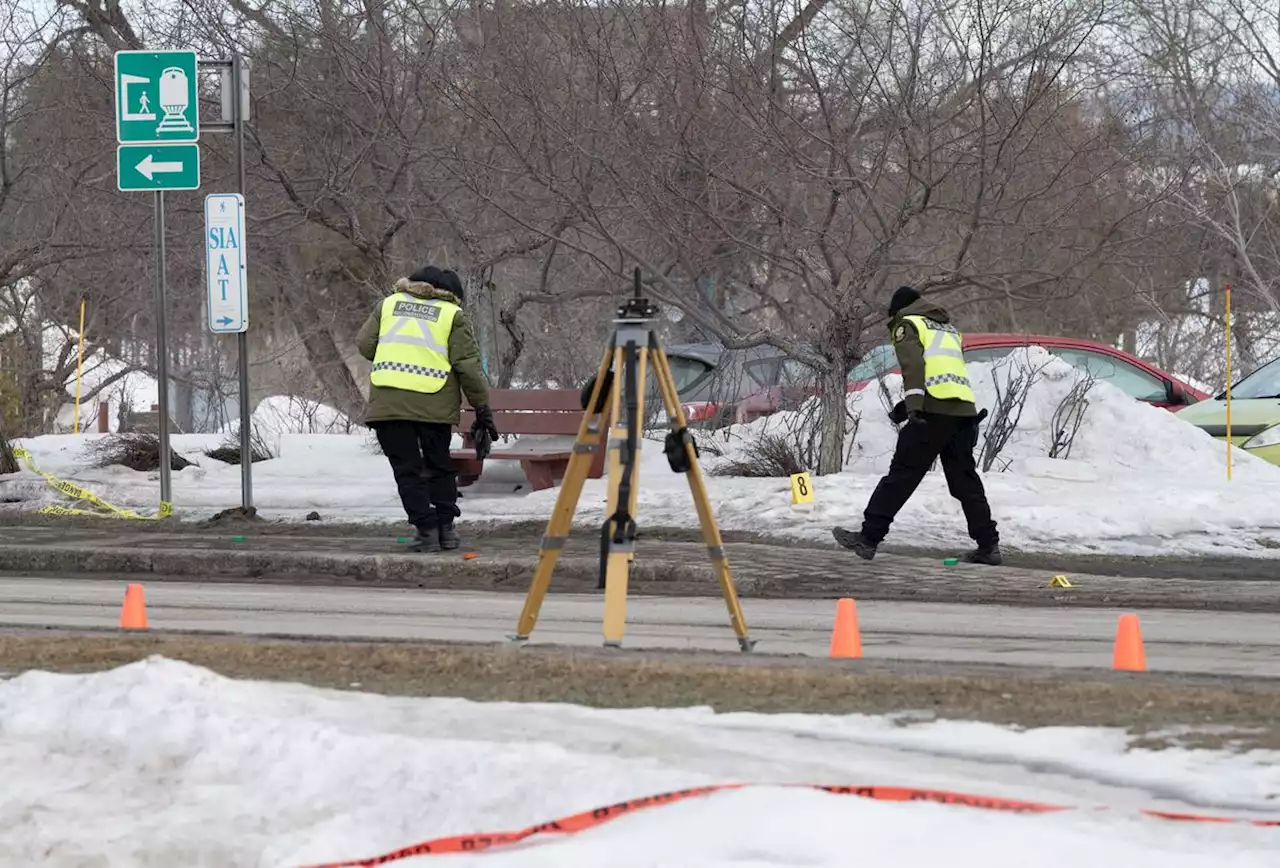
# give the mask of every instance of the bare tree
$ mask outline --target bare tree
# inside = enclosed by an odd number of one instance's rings
[[[22,434],[40,434],[67,398],[65,389],[77,366],[77,324],[79,304],[87,295],[73,278],[77,269],[117,245],[110,229],[104,230],[81,196],[94,172],[94,164],[71,157],[73,150],[51,156],[47,142],[57,138],[51,127],[58,69],[65,64],[66,54],[47,41],[66,25],[61,10],[40,14],[30,7],[12,6],[0,21],[4,55],[0,71],[0,242],[0,379],[11,399],[5,409],[8,424]],[[128,309],[126,288],[98,288],[87,324],[91,334],[101,334],[100,325]],[[81,396],[89,401],[130,372],[124,367],[104,379]],[[84,348],[90,361],[109,343],[90,339]]]
[[[1272,161],[1263,10],[1235,0],[1207,9],[1188,0],[1135,0],[1127,6],[988,0],[962,7],[942,0],[810,0],[799,6],[638,3],[608,6],[575,0],[451,5],[351,0],[188,2],[149,9],[146,18],[111,0],[62,0],[51,47],[37,39],[41,74],[5,91],[39,110],[22,117],[6,160],[26,159],[24,214],[0,202],[0,273],[16,250],[29,270],[11,309],[34,291],[25,325],[70,324],[80,292],[91,292],[95,333],[117,357],[154,358],[144,273],[150,225],[145,203],[117,194],[100,141],[110,138],[110,51],[187,44],[211,55],[234,49],[251,59],[255,95],[248,170],[257,363],[299,394],[360,418],[365,370],[352,345],[354,331],[397,276],[431,260],[460,272],[494,382],[572,385],[594,367],[615,298],[639,264],[654,300],[685,315],[665,332],[739,351],[768,345],[808,372],[801,395],[819,394],[817,472],[840,470],[849,436],[845,381],[852,366],[883,339],[886,297],[901,282],[939,296],[965,328],[1067,332],[1137,346],[1152,324],[1221,316],[1213,306],[1199,313],[1188,289],[1229,276],[1251,299],[1237,328],[1256,356],[1274,289],[1269,182],[1238,169]],[[174,320],[174,371],[195,380],[223,375],[222,349],[185,305]],[[198,197],[173,197],[173,293],[199,292]],[[227,178],[232,167],[222,142],[210,142],[206,178]],[[24,337],[10,336],[3,359],[31,356]],[[1112,51],[1119,25],[1138,52]]]
[[[1107,129],[1083,111],[1082,76],[1072,70],[1099,22],[1099,8],[984,4],[975,16],[941,3],[918,8],[889,0],[864,6],[812,2],[793,20],[768,10],[724,11],[646,5],[607,10],[566,1],[513,15],[486,30],[487,45],[500,46],[506,65],[489,70],[498,99],[468,104],[497,140],[509,143],[505,160],[578,220],[579,233],[559,240],[619,279],[635,263],[645,268],[654,297],[683,309],[695,325],[730,349],[770,344],[818,372],[825,407],[819,473],[839,471],[845,438],[845,377],[884,318],[884,300],[898,281],[975,298],[1032,300],[1069,295],[1120,245],[1116,232],[1141,206],[1115,202],[1102,225],[1085,223],[1084,213],[1116,188],[1105,179],[1120,163]],[[519,220],[500,191],[474,191]],[[524,52],[513,44],[516,32],[532,44]]]
[[[1007,470],[1010,461],[1001,461],[1001,455],[1018,429],[1024,411],[1032,390],[1042,376],[1043,366],[1034,366],[1023,360],[1022,354],[1017,354],[1014,358],[994,365],[991,370],[996,399],[986,424],[986,433],[977,461],[983,472],[988,472],[1000,461],[1000,470]]]
[[[1097,382],[1096,378],[1091,372],[1081,371],[1074,381],[1071,388],[1058,404],[1051,419],[1051,430],[1052,440],[1048,452],[1050,458],[1069,458],[1077,436],[1090,406],[1089,396]]]

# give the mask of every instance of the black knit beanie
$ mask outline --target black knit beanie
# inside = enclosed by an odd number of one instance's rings
[[[435,288],[449,292],[456,296],[459,300],[463,300],[463,290],[460,278],[454,271],[447,269],[441,269],[433,265],[429,265],[419,268],[408,276],[410,281],[429,284]]]
[[[921,294],[916,290],[909,286],[900,286],[894,293],[891,299],[889,307],[889,316],[893,317],[900,311],[921,298]]]

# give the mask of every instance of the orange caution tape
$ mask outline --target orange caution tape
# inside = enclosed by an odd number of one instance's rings
[[[314,865],[306,868],[369,868],[417,856],[479,851],[520,842],[535,836],[554,833],[572,834],[597,826],[628,813],[715,793],[759,786],[797,787],[841,795],[852,795],[876,800],[897,802],[924,801],[1009,812],[1040,813],[1074,810],[1072,807],[954,792],[906,787],[731,783],[685,789],[634,799],[578,813],[516,831],[497,832],[445,837],[423,842],[371,858]],[[1247,819],[1143,809],[1140,814],[1169,820],[1224,823],[1241,823],[1255,826],[1280,828],[1280,820]]]

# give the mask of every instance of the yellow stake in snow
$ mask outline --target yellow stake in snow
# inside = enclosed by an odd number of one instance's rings
[[[76,393],[75,404],[74,431],[77,435],[80,431],[79,426],[81,391],[84,333],[85,310],[86,300],[82,298],[80,309],[80,322],[77,367]]]
[[[810,475],[807,471],[790,475],[792,501],[794,505],[812,503],[815,499]]]

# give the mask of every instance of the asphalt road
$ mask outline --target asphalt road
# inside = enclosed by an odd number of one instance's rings
[[[331,638],[396,639],[505,643],[514,629],[523,595],[338,587],[297,587],[164,582],[145,585],[150,628],[156,630]],[[1118,611],[867,601],[857,605],[865,658],[1057,668],[1109,668]],[[1280,678],[1280,635],[1274,614],[1147,610],[1140,613],[1149,669],[1156,671]],[[0,626],[107,629],[117,627],[125,584],[101,580],[0,578]],[[631,598],[624,646],[634,648],[736,650],[736,641],[720,598]],[[835,604],[817,600],[745,600],[744,610],[758,653],[826,657]],[[550,594],[529,643],[600,647],[602,599],[596,595]]]

